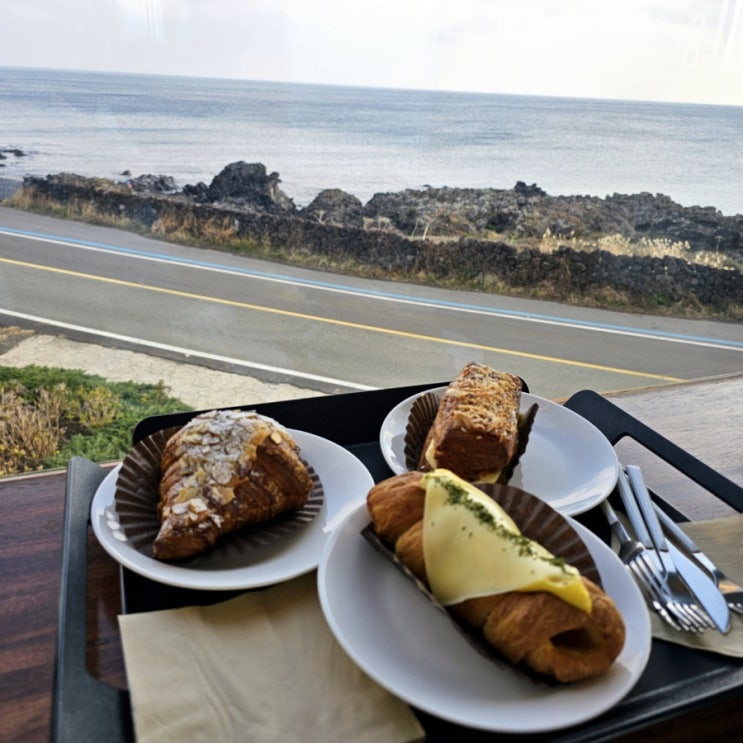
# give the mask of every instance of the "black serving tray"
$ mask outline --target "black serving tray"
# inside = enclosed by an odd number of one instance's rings
[[[86,549],[92,498],[108,471],[78,456],[68,464],[61,588],[52,720],[52,740],[61,743],[84,741],[134,741],[129,694],[91,676],[86,669]],[[743,662],[654,640],[648,665],[632,692],[611,710],[586,723],[549,734],[528,736],[530,741],[580,742],[611,740],[681,714],[743,695]],[[379,446],[379,431],[385,416],[396,404],[416,393],[447,382],[241,406],[274,417],[286,426],[323,436],[348,449],[366,465],[376,482],[391,475]],[[613,444],[628,435],[736,509],[743,511],[743,490],[593,391],[582,391],[570,398],[565,405],[594,423]],[[125,613],[211,603],[227,598],[235,592],[199,592],[162,585],[121,568],[122,605]],[[416,710],[430,743],[448,742],[454,738],[464,742],[524,740],[524,736],[495,734],[464,728]],[[191,412],[145,418],[134,430],[134,442],[160,429],[184,423],[197,413]],[[578,516],[579,520],[607,540],[609,534],[599,508]]]

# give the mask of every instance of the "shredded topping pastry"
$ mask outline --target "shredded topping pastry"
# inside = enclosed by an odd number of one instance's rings
[[[496,428],[503,437],[516,438],[518,423],[518,411],[513,409],[512,402],[514,394],[521,391],[521,382],[517,376],[472,364],[470,374],[467,378],[459,379],[447,388],[442,399],[442,404],[449,400],[457,403],[452,408],[454,415],[455,424],[465,428],[487,432]]]

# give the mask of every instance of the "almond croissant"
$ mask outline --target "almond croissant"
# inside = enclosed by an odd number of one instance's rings
[[[250,524],[265,521],[285,512],[301,509],[306,503],[313,486],[310,474],[298,454],[298,447],[288,432],[272,419],[253,412],[234,410],[215,410],[196,416],[168,440],[162,455],[158,511],[161,527],[153,545],[153,555],[159,559],[179,559],[193,556],[213,546],[220,537]]]

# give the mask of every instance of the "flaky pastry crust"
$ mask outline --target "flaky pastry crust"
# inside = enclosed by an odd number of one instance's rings
[[[522,384],[520,377],[471,361],[460,371],[444,392],[437,413],[425,440],[418,465],[418,470],[427,471],[437,467],[451,470],[466,480],[474,481],[506,467],[518,452],[519,413]]]
[[[484,640],[513,664],[523,663],[537,673],[548,675],[562,682],[572,682],[606,673],[623,648],[625,640],[625,625],[615,603],[600,587],[582,577],[592,599],[592,612],[587,613],[546,592],[511,592],[468,599],[447,608],[450,613],[475,633],[480,633]],[[389,478],[375,485],[368,494],[367,504],[377,536],[390,547],[397,557],[422,583],[427,584],[423,546],[423,512],[425,496],[420,473],[406,473]]]
[[[285,512],[301,509],[306,503],[313,486],[309,472],[299,456],[297,446],[288,432],[273,420],[253,412],[234,410],[218,410],[196,416],[167,441],[162,457],[158,510],[161,527],[153,545],[153,555],[159,559],[179,559],[193,556],[213,546],[220,537],[248,525],[266,521]]]

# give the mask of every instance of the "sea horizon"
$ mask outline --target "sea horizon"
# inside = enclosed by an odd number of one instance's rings
[[[540,186],[549,195],[663,194],[684,206],[714,207],[726,215],[743,214],[743,106],[353,86],[136,73],[2,67],[0,82],[0,149],[18,148],[28,156],[2,160],[0,178],[14,180],[63,172],[120,180],[145,174],[171,176],[179,187],[209,181],[232,161],[260,162],[279,175],[281,190],[301,208],[324,189],[338,188],[366,202],[376,193],[431,187],[511,189],[519,181]]]
[[[561,101],[594,101],[598,102],[663,105],[729,109],[743,109],[743,105],[719,103],[712,104],[692,101],[668,101],[640,98],[605,97],[601,96],[553,95],[530,93],[511,93],[494,91],[460,90],[441,88],[424,88],[371,85],[353,85],[337,83],[277,80],[254,78],[229,77],[210,75],[185,75],[163,72],[151,73],[117,70],[106,70],[58,67],[0,65],[0,70],[31,72],[65,73],[147,78],[158,78],[179,80],[210,81],[229,83],[246,83],[270,86],[303,87],[353,90],[390,91],[430,94],[477,96],[496,96],[506,98],[543,99]]]

